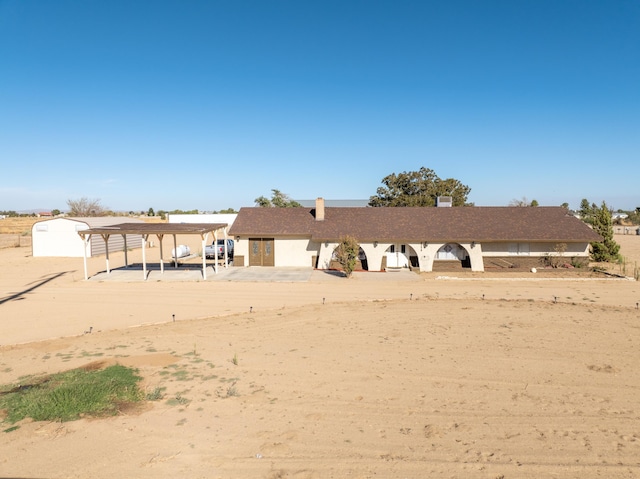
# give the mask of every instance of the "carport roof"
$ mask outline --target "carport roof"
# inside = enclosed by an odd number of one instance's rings
[[[145,235],[152,234],[156,235],[173,234],[199,234],[201,235],[222,229],[229,225],[226,223],[122,223],[108,226],[100,226],[78,231],[81,236],[92,234],[108,235],[115,234],[136,234]]]

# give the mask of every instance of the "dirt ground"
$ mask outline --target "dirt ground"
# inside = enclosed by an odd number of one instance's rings
[[[112,282],[84,281],[82,258],[32,258],[28,248],[0,249],[0,384],[19,383],[28,375],[50,373],[96,362],[118,362],[139,368],[147,393],[160,392],[161,398],[111,418],[58,423],[22,421],[16,431],[4,432],[10,425],[0,425],[0,477],[101,478],[109,477],[288,478],[454,477],[459,478],[640,478],[640,408],[638,404],[640,349],[640,288],[637,280],[591,277],[585,274],[462,274],[446,276],[433,274],[361,273],[348,280],[331,275],[314,275],[305,283],[196,281]],[[627,277],[640,261],[640,236],[616,236],[627,262]],[[89,258],[91,275],[104,269],[104,258]]]

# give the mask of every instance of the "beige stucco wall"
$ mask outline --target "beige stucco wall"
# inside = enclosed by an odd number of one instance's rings
[[[312,242],[309,238],[299,237],[277,237],[274,243],[275,266],[280,267],[313,267],[312,261],[313,257],[318,255],[322,245]],[[249,240],[247,236],[234,237],[234,256],[244,256],[244,266],[249,266]],[[321,249],[325,249],[323,244]]]
[[[296,267],[305,266],[312,266],[313,257],[318,256],[318,269],[329,269],[333,251],[338,246],[338,242],[312,242],[308,238],[292,237],[290,238],[276,238],[275,243],[275,265]],[[423,272],[429,272],[433,270],[433,266],[438,250],[447,243],[378,242],[360,244],[366,255],[369,271],[379,271],[382,267],[383,259],[387,254],[388,249],[393,243],[397,247],[402,244],[408,245],[406,252],[407,258],[415,253],[418,258],[419,270]],[[510,256],[517,257],[521,255],[510,253],[510,243],[477,243],[456,243],[464,249],[469,257],[472,271],[484,271],[484,257],[501,257]],[[555,254],[556,243],[526,243],[524,250],[528,247],[528,251],[523,256],[543,257],[549,254]],[[568,243],[564,256],[589,256],[589,243]],[[235,243],[235,254],[245,256],[245,266],[248,266],[248,253],[249,241],[245,236]]]
[[[514,254],[510,252],[510,245],[515,243],[504,243],[483,243],[482,248],[484,257],[505,256],[545,256],[549,254],[555,255],[557,243],[553,242],[549,243],[525,243],[521,242],[517,244],[524,246],[525,252],[528,245],[528,252],[523,254]],[[577,256],[584,257],[589,256],[589,243],[565,243],[566,249],[563,256]]]
[[[275,243],[274,249],[275,253],[275,265],[283,267],[297,267],[304,266],[312,267],[312,258],[318,254],[319,245],[313,243],[307,238],[278,238]]]

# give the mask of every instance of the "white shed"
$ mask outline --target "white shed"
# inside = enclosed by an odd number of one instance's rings
[[[125,219],[118,217],[94,217],[80,218],[57,218],[40,221],[35,223],[32,228],[32,256],[37,257],[46,257],[50,256],[61,257],[84,257],[84,247],[83,240],[77,232],[94,227],[102,227],[122,223]],[[91,237],[87,252],[87,256],[95,256],[105,254],[106,246],[102,237]],[[125,246],[125,239],[120,235],[111,235],[109,239],[109,251],[122,251]],[[142,247],[142,235],[126,235],[126,249],[138,248]],[[144,223],[141,220],[126,218],[127,222],[137,222]]]

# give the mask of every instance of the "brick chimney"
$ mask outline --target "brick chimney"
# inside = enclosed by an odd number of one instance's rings
[[[315,217],[316,221],[324,221],[325,217],[325,202],[323,198],[319,197],[316,200]]]

